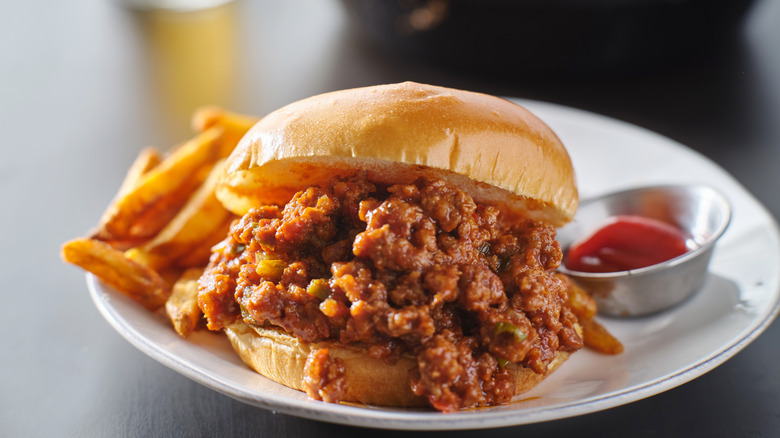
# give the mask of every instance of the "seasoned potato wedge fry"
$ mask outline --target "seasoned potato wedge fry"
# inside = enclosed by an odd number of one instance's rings
[[[158,233],[176,216],[186,203],[189,198],[201,185],[208,176],[211,170],[211,164],[200,169],[190,178],[186,181],[176,190],[159,199],[137,218],[134,224],[131,226],[129,234],[135,237],[135,241],[141,243],[147,241]]]
[[[194,131],[201,132],[216,125],[220,125],[226,127],[233,127],[237,131],[241,131],[245,132],[260,120],[258,117],[231,112],[215,106],[206,106],[197,109],[193,115],[191,124]]]
[[[604,354],[618,354],[623,352],[624,348],[621,342],[614,337],[608,330],[594,319],[587,319],[579,321],[583,327],[583,339],[586,346]]]
[[[149,147],[142,150],[128,171],[117,193],[117,198],[123,197],[135,188],[140,181],[142,176],[161,163],[163,159],[162,153],[158,150],[154,148]]]
[[[582,288],[576,284],[568,277],[561,274],[557,274],[559,278],[566,283],[568,291],[568,303],[570,308],[577,318],[582,328],[582,336],[585,345],[600,353],[607,354],[620,354],[623,350],[623,345],[613,336],[599,323],[595,319],[597,312],[597,305],[594,299]]]
[[[569,283],[569,304],[573,312],[581,319],[591,319],[595,317],[597,312],[597,305],[594,299],[583,289],[567,278],[567,282]]]
[[[168,313],[178,333],[184,336],[190,333],[200,317],[197,301],[197,279],[208,261],[212,247],[224,239],[234,218],[215,197],[214,190],[223,159],[229,155],[243,136],[259,119],[213,107],[197,110],[192,121],[196,136],[164,155],[153,147],[142,150],[128,171],[116,195],[89,238],[80,238],[66,243],[62,249],[62,258],[94,274],[103,281],[152,310],[162,307],[175,288],[176,292],[168,303]]]
[[[190,268],[183,273],[179,279],[175,282],[171,295],[165,305],[166,312],[169,317],[174,328],[179,335],[186,338],[195,329],[202,314],[197,304],[198,288],[198,280],[203,272],[203,268]]]
[[[218,107],[210,106],[198,108],[193,115],[191,124],[192,128],[195,132],[201,132],[212,127],[217,126],[222,127],[225,131],[237,134],[241,136],[247,132],[250,128],[260,120],[258,117],[231,112]]]
[[[166,269],[157,271],[160,276],[164,279],[171,289],[175,283],[183,273],[184,269],[179,268],[178,266],[174,266]]]
[[[152,170],[144,174],[133,190],[118,199],[105,214],[105,229],[112,238],[120,239],[152,237],[159,230],[145,229],[146,235],[138,235],[133,226],[141,217],[159,202],[174,194],[173,200],[180,201],[180,205],[186,201],[189,193],[181,193],[183,187],[191,185],[194,190],[200,182],[193,183],[193,178],[199,175],[204,168],[210,168],[210,165],[220,159],[219,140],[223,129],[217,127],[206,130],[174,151]]]
[[[216,198],[214,191],[218,177],[222,168],[222,161],[213,168],[208,178],[188,200],[184,206],[172,220],[150,241],[128,252],[128,257],[140,262],[156,270],[164,269],[175,264],[178,259],[188,254],[200,246],[203,241],[219,230],[225,230],[223,225],[232,216]]]
[[[141,180],[142,176],[155,167],[162,161],[162,156],[160,152],[153,148],[145,148],[139,154],[129,169],[112,203],[113,204],[133,190]],[[121,247],[129,245],[133,245],[134,241],[125,241],[113,240],[105,228],[105,224],[109,221],[110,217],[109,213],[115,209],[111,204],[107,209],[96,228],[89,234],[93,238],[105,241],[115,247]]]
[[[128,259],[154,270],[159,273],[160,272],[165,271],[164,267],[168,265],[167,256],[151,254],[145,251],[140,246],[138,247],[130,248],[124,252],[124,256]]]
[[[231,112],[217,107],[202,107],[197,110],[193,116],[192,121],[192,127],[197,133],[214,127],[218,127],[222,128],[223,132],[221,139],[221,146],[225,155],[229,154],[235,147],[244,135],[260,118]]]
[[[170,293],[170,288],[164,279],[155,271],[143,265],[129,259],[120,251],[101,241],[85,238],[81,238],[67,242],[62,249],[62,257],[65,261],[78,266],[92,273],[106,283],[135,300],[148,309],[155,310],[164,304]]]
[[[177,259],[177,264],[180,268],[199,267],[205,266],[208,262],[211,255],[211,248],[215,245],[224,240],[227,235],[234,217],[232,216],[219,227],[215,229],[211,236],[205,237],[201,243],[197,247],[193,249],[178,260]]]

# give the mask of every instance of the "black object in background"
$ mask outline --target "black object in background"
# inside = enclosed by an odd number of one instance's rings
[[[357,31],[391,50],[418,60],[459,68],[475,73],[505,76],[609,77],[662,71],[671,66],[698,60],[719,51],[732,40],[752,0],[415,0],[342,0]]]

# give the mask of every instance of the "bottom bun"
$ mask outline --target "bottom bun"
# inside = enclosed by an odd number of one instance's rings
[[[341,401],[381,406],[400,407],[417,407],[430,406],[425,399],[414,394],[409,380],[409,371],[416,367],[416,361],[410,356],[401,357],[395,364],[390,365],[381,360],[370,357],[365,349],[327,342],[317,343],[306,343],[280,330],[251,326],[242,322],[237,322],[224,329],[233,347],[247,365],[265,377],[294,389],[304,391],[304,369],[309,352],[322,348],[327,348],[329,356],[341,359],[345,365],[346,393],[342,396]],[[528,368],[510,363],[508,369],[515,379],[515,395],[528,391],[539,383],[568,359],[570,353],[558,352],[557,356],[549,365],[546,374],[538,374]]]

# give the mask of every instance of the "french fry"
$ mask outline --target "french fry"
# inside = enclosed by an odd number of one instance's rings
[[[163,160],[160,152],[153,148],[145,148],[139,154],[129,169],[112,203],[124,197],[134,189],[141,179],[143,175],[155,167]],[[115,247],[120,247],[134,244],[134,241],[124,242],[112,240],[110,235],[105,228],[105,223],[110,219],[108,213],[113,210],[113,206],[109,206],[98,224],[93,231],[89,233],[92,238],[103,240]]]
[[[221,137],[223,152],[226,157],[235,147],[239,141],[246,133],[260,118],[231,112],[217,107],[202,107],[195,111],[192,120],[192,127],[197,133],[213,127],[219,127],[223,129],[222,139]]]
[[[218,126],[206,130],[174,151],[152,170],[144,174],[133,190],[118,199],[105,214],[105,230],[114,240],[150,238],[160,229],[144,228],[144,234],[140,236],[137,230],[132,230],[134,224],[147,212],[162,200],[174,200],[170,204],[183,204],[186,200],[188,193],[181,193],[182,188],[191,184],[197,187],[198,183],[193,184],[193,178],[220,158],[219,141],[222,131]],[[169,212],[176,209],[165,208]]]
[[[170,293],[170,288],[163,278],[153,270],[129,259],[120,251],[101,241],[85,238],[81,238],[67,242],[62,249],[62,257],[65,261],[78,266],[92,273],[106,283],[138,302],[149,310],[156,310],[164,304]]]
[[[581,319],[591,319],[595,317],[597,312],[597,305],[594,299],[583,289],[567,278],[567,282],[569,286],[569,300],[568,302],[570,307],[577,317]]]
[[[205,238],[212,236],[217,230],[224,230],[223,224],[231,218],[231,213],[227,211],[217,199],[214,190],[223,166],[223,161],[219,161],[213,168],[209,176],[203,184],[188,200],[184,207],[177,214],[151,241],[127,252],[128,257],[146,265],[156,270],[161,270],[173,265],[180,258],[190,253],[201,245]]]
[[[576,284],[568,277],[562,274],[557,274],[558,277],[565,282],[568,290],[568,305],[577,318],[582,328],[582,335],[584,343],[587,347],[604,354],[620,354],[623,350],[623,346],[621,342],[612,335],[599,323],[594,319],[597,313],[597,305],[594,299],[582,288]]]
[[[214,126],[218,125],[235,127],[238,130],[246,131],[259,121],[258,117],[231,112],[215,106],[205,106],[197,109],[193,115],[191,123],[192,129],[196,132],[201,132]]]
[[[124,252],[124,256],[130,260],[154,270],[158,272],[165,271],[165,267],[170,264],[167,261],[165,256],[151,254],[144,250],[139,246],[128,249]]]
[[[171,294],[165,305],[166,312],[174,328],[179,335],[183,337],[188,337],[195,328],[202,314],[197,302],[198,290],[198,280],[203,272],[203,268],[191,268],[183,272],[181,276],[175,283]]]
[[[258,118],[210,107],[198,110],[193,118],[193,127],[197,133],[195,137],[174,149],[164,157],[154,148],[143,149],[129,169],[117,194],[89,238],[80,238],[66,243],[62,249],[62,259],[94,274],[103,281],[153,311],[167,303],[167,311],[178,333],[186,337],[197,324],[200,314],[197,304],[197,280],[210,257],[211,247],[224,239],[234,218],[216,199],[214,192],[217,177],[223,165],[221,161],[229,155],[246,132],[257,122]]]
[[[147,241],[163,229],[176,216],[186,203],[189,198],[202,184],[208,176],[212,168],[210,164],[200,169],[177,189],[154,202],[146,211],[139,216],[130,228],[130,236],[138,236],[134,239],[138,242],[135,246]]]
[[[162,162],[163,158],[160,151],[151,147],[149,147],[142,150],[136,159],[132,164],[125,177],[117,193],[118,198],[126,195],[136,187],[142,176]]]
[[[589,319],[580,320],[583,330],[583,339],[586,346],[604,354],[616,355],[623,352],[624,348],[621,342],[614,337],[607,329],[595,320],[591,318]]]
[[[176,149],[162,161],[158,152],[154,158],[151,150],[147,150],[138,158],[128,174],[114,201],[105,212],[97,229],[91,236],[123,249],[132,248],[153,237],[175,216],[186,200],[204,180],[213,162],[228,155],[235,147],[242,136],[257,122],[258,118],[230,112],[214,107],[205,107],[198,110],[193,117],[193,127],[199,134],[193,139]]]
[[[209,261],[211,254],[211,250],[213,246],[224,240],[228,233],[233,218],[232,216],[219,227],[215,229],[211,236],[205,237],[200,244],[182,257],[177,260],[177,266],[181,268],[198,267],[205,266]]]
[[[157,271],[156,271],[163,279],[168,284],[171,289],[175,283],[183,273],[184,269],[182,269],[177,266],[174,266],[169,268]]]

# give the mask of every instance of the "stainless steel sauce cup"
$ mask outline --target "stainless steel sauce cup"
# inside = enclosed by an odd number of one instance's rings
[[[563,264],[560,269],[594,297],[599,307],[599,313],[614,316],[639,316],[658,312],[678,304],[696,292],[703,284],[714,245],[726,229],[731,217],[731,209],[727,200],[719,193],[710,187],[693,185],[669,185],[631,189],[583,201],[579,208],[574,221],[559,230],[558,237],[565,254],[574,242],[590,233],[610,217],[622,215],[635,215],[662,221],[678,228],[686,235],[688,246],[693,249],[677,257],[648,267],[618,272],[594,273],[569,270]]]

